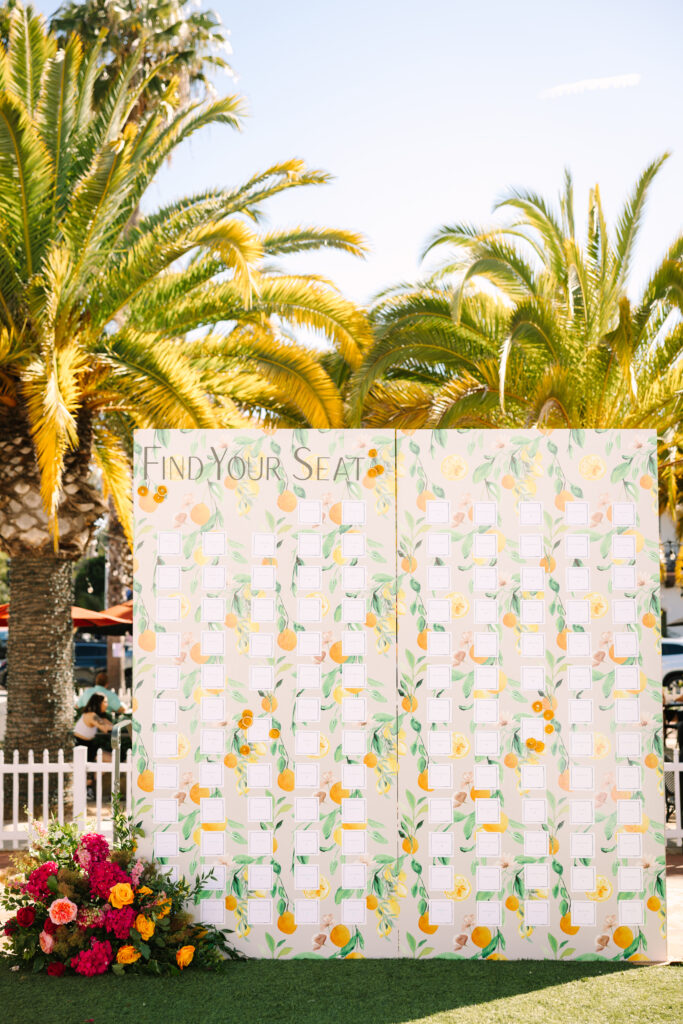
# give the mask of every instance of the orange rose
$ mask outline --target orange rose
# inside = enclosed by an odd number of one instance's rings
[[[142,914],[138,914],[135,921],[135,927],[144,941],[148,941],[152,936],[154,934],[155,926],[154,922]]]
[[[135,962],[140,958],[141,954],[133,945],[125,945],[120,947],[117,953],[117,963],[122,964],[130,964]]]
[[[136,890],[136,894],[142,896],[147,896],[153,894],[153,890],[146,886],[142,886]]]
[[[154,905],[157,911],[156,915],[158,919],[162,919],[169,914],[171,909],[172,903],[171,899],[166,899],[159,902]]]
[[[194,956],[195,948],[193,945],[185,945],[178,950],[176,954],[176,959],[178,966],[181,970],[190,964]]]
[[[111,887],[109,901],[116,909],[120,909],[133,903],[134,899],[134,893],[130,883],[119,883]]]

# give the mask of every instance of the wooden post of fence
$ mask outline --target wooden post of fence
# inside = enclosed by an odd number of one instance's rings
[[[15,749],[13,753],[13,759],[12,763],[13,767],[12,786],[12,814],[13,830],[12,849],[18,849],[19,845],[18,838],[19,804],[19,770],[17,766],[19,763],[19,752]]]
[[[87,807],[87,762],[88,748],[80,744],[73,747],[73,820],[77,822],[82,830],[85,826]]]

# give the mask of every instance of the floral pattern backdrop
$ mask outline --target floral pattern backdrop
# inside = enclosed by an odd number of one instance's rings
[[[137,807],[147,826],[149,848],[175,872],[193,875],[211,870],[197,914],[234,930],[235,943],[252,956],[651,959],[665,958],[664,860],[659,587],[655,434],[646,431],[141,431],[136,433],[135,644]]]

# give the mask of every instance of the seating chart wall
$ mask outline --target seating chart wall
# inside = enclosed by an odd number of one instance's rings
[[[135,590],[136,808],[146,827],[145,847],[177,874],[213,873],[204,886],[197,917],[234,930],[234,942],[250,956],[665,959],[659,583],[655,435],[646,431],[138,431],[135,442]]]

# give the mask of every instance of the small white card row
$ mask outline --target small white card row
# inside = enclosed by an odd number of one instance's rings
[[[320,834],[316,829],[295,829],[293,836],[293,848],[296,856],[318,856],[320,852]],[[542,829],[523,832],[524,856],[540,859],[550,856],[549,845],[549,833]],[[429,858],[449,859],[455,856],[455,837],[452,832],[428,832]],[[572,832],[570,836],[570,858],[575,859],[594,859],[596,855],[596,838],[593,832]],[[247,831],[247,853],[254,857],[271,856],[273,852],[273,831],[266,829]],[[619,832],[617,836],[617,858],[622,859],[641,859],[643,854],[642,834]],[[172,858],[179,856],[179,832],[166,831],[154,833],[154,857]],[[501,834],[481,832],[476,836],[476,854],[477,858],[500,857],[502,849]],[[200,849],[202,857],[223,856],[226,849],[225,832],[202,832]],[[365,832],[342,832],[343,853],[365,853]],[[635,874],[623,873],[621,879],[622,891],[642,891],[641,868],[637,867]],[[596,888],[594,884],[586,887],[587,892]]]

